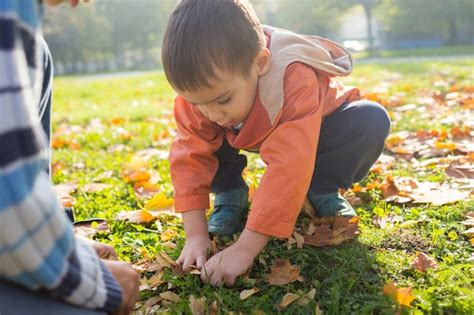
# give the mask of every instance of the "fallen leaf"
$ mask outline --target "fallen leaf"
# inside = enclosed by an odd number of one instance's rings
[[[169,209],[174,204],[174,200],[171,198],[167,198],[165,195],[161,194],[156,194],[145,204],[144,208],[148,210],[152,210]]]
[[[166,241],[168,241],[176,237],[178,234],[176,230],[168,228],[168,229],[161,233],[160,236],[161,240],[165,242]]]
[[[286,293],[282,299],[281,303],[277,305],[278,310],[280,310],[280,311],[284,309],[289,305],[300,298],[300,296],[293,293]]]
[[[474,179],[474,166],[472,165],[449,165],[449,167],[445,169],[446,174],[450,177],[458,179]]]
[[[354,238],[358,230],[358,217],[348,218],[340,216],[335,216],[337,217],[332,217],[334,221],[333,225],[323,224],[314,227],[314,233],[310,235],[305,235],[304,238],[305,244],[312,245],[317,247],[321,247],[333,245],[338,245],[347,240]]]
[[[158,272],[146,281],[147,285],[152,289],[154,289],[165,282],[162,278],[163,274],[163,272]]]
[[[196,298],[192,294],[189,298],[189,307],[193,315],[205,315],[206,303],[206,297]]]
[[[94,192],[99,192],[101,191],[109,188],[113,186],[109,184],[99,183],[89,183],[91,184],[87,184],[82,187],[82,191],[87,193]]]
[[[293,234],[296,241],[297,247],[298,248],[300,249],[303,248],[304,241],[304,237],[303,236],[296,232],[293,233],[295,234]]]
[[[154,305],[158,304],[162,299],[160,296],[154,296],[148,299],[147,300],[144,305],[143,308],[147,311],[151,311],[151,309]]]
[[[296,281],[299,277],[300,269],[297,265],[291,265],[290,260],[279,259],[277,258],[273,267],[271,267],[271,273],[267,275],[267,280],[269,284],[274,285],[285,285],[292,282]]]
[[[410,294],[412,289],[410,288],[397,288],[392,281],[388,283],[384,285],[383,291],[384,295],[390,296],[397,302],[402,306],[411,307],[411,303],[415,298],[414,296]]]
[[[425,254],[421,252],[419,252],[413,259],[411,265],[414,269],[419,271],[423,273],[430,269],[430,268],[437,269],[438,266],[436,261],[432,258]]]
[[[254,288],[246,290],[241,291],[240,294],[240,300],[244,300],[251,296],[252,295],[260,291],[258,288],[254,287]]]
[[[180,300],[179,296],[174,293],[170,291],[166,291],[159,294],[162,299],[173,302],[179,302]]]
[[[314,287],[313,289],[308,292],[308,293],[303,295],[298,302],[298,305],[304,306],[308,304],[310,301],[314,299],[316,293],[316,289]]]

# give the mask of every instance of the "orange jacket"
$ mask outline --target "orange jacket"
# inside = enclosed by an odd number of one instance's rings
[[[344,75],[350,73],[352,62],[347,52],[336,44],[318,37],[305,37],[281,30],[264,27],[269,41],[268,45],[272,54],[272,65],[270,71],[259,79],[259,85],[256,98],[252,109],[238,133],[223,128],[209,120],[196,108],[179,96],[175,100],[174,113],[178,128],[177,136],[172,145],[170,155],[171,176],[175,192],[175,208],[177,212],[209,208],[210,185],[218,167],[218,161],[214,153],[221,145],[225,136],[230,145],[237,148],[255,151],[259,150],[262,160],[267,164],[267,169],[254,195],[247,223],[246,228],[269,236],[282,237],[290,236],[307,193],[314,168],[321,123],[324,118],[345,102],[356,100],[360,98],[358,89],[345,87],[338,81],[333,78],[334,74]],[[309,52],[314,54],[315,48],[326,60],[316,59],[317,63],[302,58]],[[311,43],[303,43],[303,51],[298,48],[287,50],[294,42],[301,46],[301,41],[309,38]],[[297,51],[289,59],[287,51]],[[337,65],[339,60],[344,60],[342,66]],[[318,47],[311,45],[316,42]]]

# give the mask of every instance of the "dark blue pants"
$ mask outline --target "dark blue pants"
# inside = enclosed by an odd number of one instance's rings
[[[385,109],[377,103],[365,100],[361,100],[344,104],[324,119],[321,128],[315,168],[309,189],[309,193],[320,195],[338,192],[338,188],[349,188],[354,183],[364,178],[383,150],[384,142],[390,132],[390,119]],[[238,149],[232,147],[225,141],[216,153],[219,163],[218,170],[212,183],[212,191],[217,193],[231,189],[242,187],[245,183],[242,177],[242,172],[248,163],[245,156],[239,153]]]

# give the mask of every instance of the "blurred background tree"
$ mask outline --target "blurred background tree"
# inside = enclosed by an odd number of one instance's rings
[[[415,48],[420,47],[437,47],[445,45],[474,45],[474,0],[468,0],[251,0],[263,23],[289,29],[296,32],[323,36],[341,42],[354,51],[365,50],[372,54],[381,49]],[[58,73],[100,72],[155,69],[160,67],[160,49],[162,38],[168,17],[176,4],[176,0],[94,0],[89,3],[83,3],[73,10],[66,5],[46,9],[44,25],[45,36],[51,47]]]

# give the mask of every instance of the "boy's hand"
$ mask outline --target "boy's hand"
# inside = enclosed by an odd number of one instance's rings
[[[211,242],[208,234],[196,234],[191,236],[186,239],[185,245],[177,261],[176,262],[181,265],[184,272],[188,272],[191,270],[191,266],[194,265],[199,269],[203,267],[207,260],[209,250],[211,246]]]
[[[201,277],[202,281],[207,282],[214,286],[221,286],[224,282],[226,286],[233,286],[237,277],[245,273],[252,265],[254,257],[248,250],[237,245],[236,243],[210,258],[201,270]]]
[[[223,283],[227,286],[233,286],[237,277],[245,273],[251,266],[254,259],[265,246],[271,237],[246,229],[245,228],[237,242],[223,251],[218,253],[212,257],[208,261],[201,270],[201,277],[202,281],[207,282],[214,286],[219,286]]]
[[[178,264],[182,266],[183,271],[189,272],[191,268],[191,265],[195,264],[197,268],[201,269],[201,268],[207,260],[209,250],[211,246],[211,242],[209,238],[207,227],[207,223],[204,209],[200,209],[196,210],[192,210],[182,213],[184,228],[186,236],[186,240],[185,245],[177,261]]]

